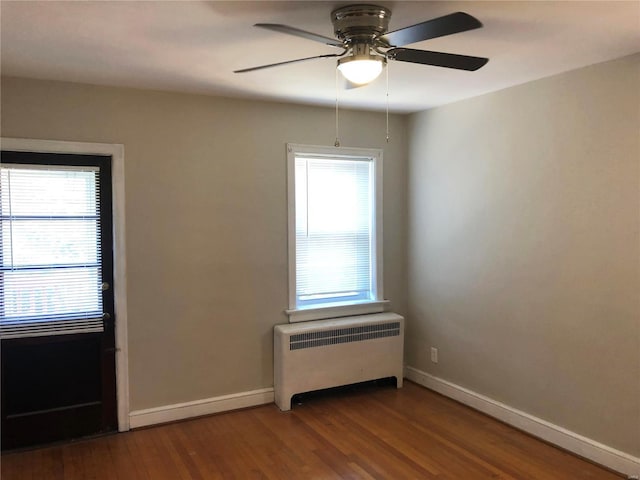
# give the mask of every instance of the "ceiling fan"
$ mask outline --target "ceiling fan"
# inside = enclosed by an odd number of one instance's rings
[[[330,46],[342,49],[341,53],[314,56],[237,70],[233,73],[242,73],[316,59],[338,57],[337,67],[347,80],[356,85],[364,85],[374,80],[381,72],[388,60],[406,62],[471,71],[479,69],[488,62],[488,58],[405,48],[403,46],[430,39],[462,32],[482,27],[482,23],[474,17],[463,12],[457,12],[387,33],[391,10],[381,6],[362,4],[343,6],[331,12],[331,18],[336,38],[331,38],[286,25],[262,23],[254,24],[258,27],[323,43]]]

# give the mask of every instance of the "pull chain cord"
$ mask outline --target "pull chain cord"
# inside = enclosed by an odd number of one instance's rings
[[[339,76],[338,70],[336,67],[335,72],[335,121],[336,133],[335,144],[334,142],[335,147],[340,147],[339,134],[339,125],[338,108]]]
[[[386,70],[386,141],[388,144],[390,140],[389,127],[389,66],[387,63]]]

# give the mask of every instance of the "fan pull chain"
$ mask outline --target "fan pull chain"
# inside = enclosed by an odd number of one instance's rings
[[[339,80],[338,68],[335,69],[335,121],[336,133],[335,144],[334,142],[335,147],[340,147],[339,134],[339,127],[338,104]]]
[[[387,63],[386,70],[386,124],[386,141],[388,144],[390,139],[389,128],[389,66]]]

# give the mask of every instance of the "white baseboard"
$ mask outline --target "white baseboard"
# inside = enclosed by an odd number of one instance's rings
[[[453,399],[537,437],[613,470],[624,474],[632,478],[637,478],[640,474],[640,459],[610,447],[551,423],[472,391],[409,366],[405,366],[405,378]]]
[[[274,402],[274,391],[272,387],[263,389],[227,395],[189,402],[158,407],[130,412],[129,417],[130,428],[136,428],[190,418],[242,408],[266,404]]]

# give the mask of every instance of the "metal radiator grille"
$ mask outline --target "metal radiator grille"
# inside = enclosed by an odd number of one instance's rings
[[[323,331],[313,332],[291,335],[290,340],[290,350],[294,350],[346,343],[362,341],[378,338],[399,336],[400,332],[400,322],[390,322],[381,324],[367,325]]]

